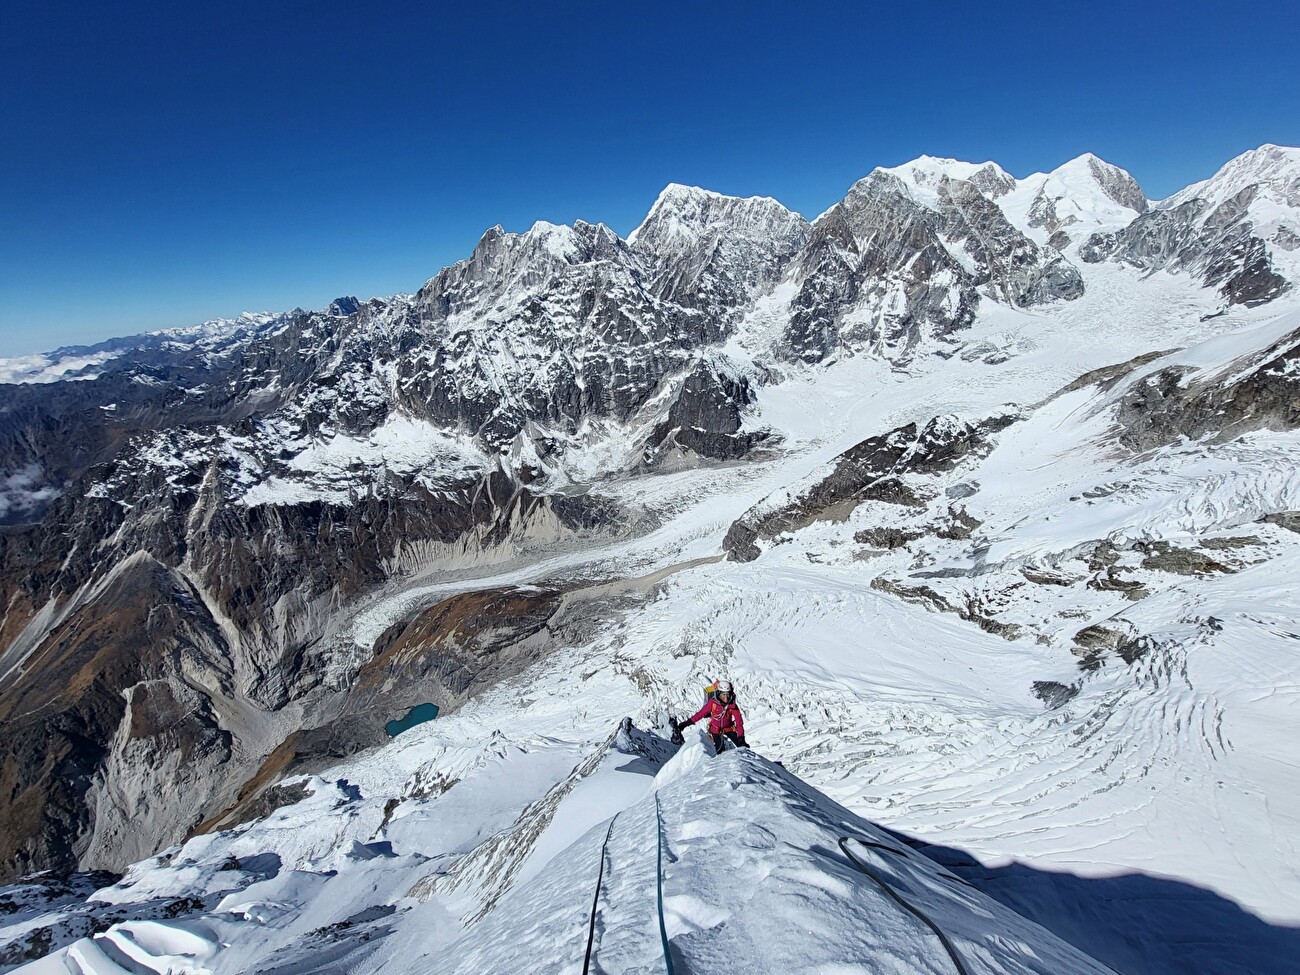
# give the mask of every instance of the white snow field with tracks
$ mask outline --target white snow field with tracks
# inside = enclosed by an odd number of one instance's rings
[[[752,420],[784,435],[770,459],[594,482],[588,487],[648,513],[657,527],[635,537],[381,595],[357,616],[353,637],[361,649],[410,610],[457,591],[562,580],[646,578],[647,599],[610,619],[584,644],[566,648],[456,710],[306,780],[308,796],[261,819],[166,850],[92,896],[107,928],[18,970],[27,973],[562,973],[1076,973],[1300,973],[1300,551],[1300,535],[1260,517],[1300,509],[1300,435],[1265,431],[1138,452],[1121,448],[1112,434],[1118,400],[1143,376],[1171,364],[1225,374],[1300,326],[1295,297],[1210,317],[1222,304],[1189,276],[1082,262],[1083,297],[1027,311],[990,304],[948,357],[915,352],[905,367],[863,354],[812,367],[782,365],[783,380],[762,385]],[[729,525],[755,505],[780,506],[849,446],[904,424],[949,414],[972,421],[1010,410],[1023,418],[994,436],[988,453],[919,480],[929,499],[916,511],[874,502],[767,542],[752,563],[716,560]],[[667,716],[693,712],[710,677],[735,680],[752,750],[716,756],[696,731],[674,758],[666,744]],[[973,537],[920,536],[912,547],[875,552],[853,538],[871,525],[920,526],[943,517],[957,500],[978,524]],[[781,296],[759,302],[722,352],[756,372],[774,368],[764,355]],[[1219,556],[1218,568],[1189,575],[1142,563],[1131,543],[1192,545]],[[1071,647],[1092,626],[1140,637],[1140,651],[1085,670]],[[1104,539],[1143,595],[1097,585],[1087,554]],[[1162,352],[1113,384],[1060,391],[1087,371]],[[152,909],[167,898],[197,898],[205,909],[169,920]],[[936,599],[903,599],[879,579],[927,587]],[[21,910],[0,924],[5,937],[41,919]],[[1034,682],[1069,690],[1048,707]],[[1097,227],[1114,230],[1110,208],[1097,207]],[[625,715],[642,731],[615,732]]]

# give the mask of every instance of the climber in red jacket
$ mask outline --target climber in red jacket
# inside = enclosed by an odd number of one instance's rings
[[[708,731],[713,741],[716,754],[722,754],[724,737],[728,739],[738,748],[749,748],[744,736],[743,716],[736,702],[732,683],[726,680],[718,680],[702,708],[690,718],[675,723],[674,727],[678,734],[685,728],[705,717],[709,718]]]

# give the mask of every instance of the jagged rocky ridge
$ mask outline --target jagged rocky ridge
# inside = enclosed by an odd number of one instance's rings
[[[437,660],[351,644],[345,626],[368,595],[402,577],[533,556],[544,548],[646,529],[646,520],[589,488],[627,473],[739,460],[780,441],[758,418],[763,386],[799,366],[851,355],[881,355],[902,366],[931,350],[947,356],[983,308],[1036,308],[1079,300],[1086,288],[1077,261],[1137,262],[1130,244],[1159,213],[1180,240],[1203,240],[1208,206],[1223,214],[1212,240],[1161,252],[1161,269],[1194,275],[1232,302],[1252,304],[1284,292],[1271,284],[1294,247],[1293,217],[1261,214],[1258,201],[1293,204],[1294,151],[1263,149],[1215,185],[1150,209],[1130,176],[1090,156],[1020,182],[997,167],[931,159],[869,175],[812,224],[776,203],[670,186],[627,241],[599,223],[488,231],[468,259],[440,272],[415,294],[261,317],[235,327],[144,341],[94,366],[89,381],[3,387],[0,464],[14,488],[0,545],[0,715],[8,727],[4,785],[16,809],[0,852],[11,875],[47,866],[121,866],[233,807],[250,783],[311,755],[369,698],[344,691],[354,682],[404,690],[385,698],[394,708],[427,694],[455,704],[494,671],[458,643]],[[752,557],[756,543],[867,500],[909,508],[932,499],[910,494],[904,475],[974,450],[996,427],[945,421],[895,432],[842,458],[833,477],[782,511],[754,517],[728,535],[727,550]],[[765,346],[752,348],[758,308],[781,323]],[[948,530],[971,532],[955,495]],[[1263,165],[1263,182],[1218,200]],[[179,779],[194,786],[184,803],[163,786]],[[1216,391],[1195,408],[1210,417],[1226,395]],[[349,737],[347,749],[374,743],[373,727]],[[1291,408],[1284,392],[1271,391],[1274,414]]]

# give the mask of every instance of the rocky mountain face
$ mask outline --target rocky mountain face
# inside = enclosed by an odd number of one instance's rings
[[[1086,153],[1049,175],[1025,181],[1033,196],[1027,212],[1028,226],[1046,231],[1055,247],[1064,248],[1078,229],[1097,219],[1095,213],[1089,213],[1090,194],[1076,194],[1075,188],[1081,186],[1099,189],[1104,212],[1110,211],[1107,215],[1124,223],[1131,219],[1133,214],[1142,214],[1148,209],[1148,202],[1137,182],[1125,171]]]
[[[600,223],[488,230],[468,258],[441,271],[414,294],[331,305],[56,353],[4,375],[48,378],[65,361],[73,372],[58,381],[0,385],[0,755],[0,792],[11,811],[0,826],[0,872],[9,877],[49,867],[121,867],[234,810],[289,767],[376,744],[381,714],[430,699],[451,708],[570,639],[559,608],[579,598],[562,586],[495,592],[489,600],[416,600],[373,641],[359,640],[355,622],[383,593],[499,565],[530,564],[558,551],[633,539],[653,530],[661,517],[609,489],[627,478],[764,461],[782,449],[782,431],[764,421],[765,388],[837,359],[881,357],[900,369],[931,355],[949,357],[982,313],[1046,314],[1086,298],[1089,267],[1103,263],[1191,276],[1219,294],[1225,307],[1260,305],[1288,292],[1299,234],[1296,151],[1265,147],[1153,208],[1127,173],[1090,156],[1019,181],[998,167],[927,158],[869,175],[811,224],[777,203],[670,185],[626,241]],[[791,494],[738,520],[724,549],[748,559],[781,534],[874,502],[918,510],[935,500],[907,483],[981,454],[1014,412],[978,420],[906,424],[862,442]],[[1259,404],[1252,416],[1293,417],[1288,352],[1280,347],[1254,373],[1208,389],[1179,387],[1175,374],[1146,379],[1156,410],[1134,389],[1125,424],[1134,447],[1196,427],[1229,400]],[[947,521],[960,533],[964,516],[955,495]]]
[[[1293,286],[1294,277],[1285,272],[1298,266],[1295,252],[1300,242],[1294,222],[1295,209],[1300,203],[1300,151],[1266,145],[1232,160],[1210,179],[1179,192],[1113,233],[1093,235],[1079,251],[1084,261],[1119,260],[1145,270],[1172,270],[1192,273],[1219,292],[1228,304],[1258,305],[1272,300]]]
[[[808,221],[769,198],[738,199],[672,183],[660,196],[641,225],[629,235],[628,243],[643,262],[651,290],[662,299],[700,314],[701,333],[738,318],[756,298],[779,282],[791,258],[807,243],[810,230]]]
[[[816,220],[809,243],[796,265],[794,280],[800,287],[793,300],[785,338],[790,353],[807,362],[821,361],[841,346],[905,352],[927,338],[944,339],[972,322],[982,295],[1018,307],[1078,298],[1084,291],[1078,270],[1054,249],[1042,249],[1012,226],[1001,209],[973,180],[980,179],[992,192],[1005,191],[1006,182],[986,168],[963,180],[940,173],[934,181],[907,180],[896,173],[881,169],[855,184],[846,198]],[[933,189],[933,197],[918,188]]]

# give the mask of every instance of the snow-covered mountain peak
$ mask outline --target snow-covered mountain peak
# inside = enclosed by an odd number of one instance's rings
[[[494,292],[509,287],[512,281],[532,286],[545,279],[557,269],[585,261],[589,247],[599,238],[595,227],[580,222],[571,227],[538,219],[525,233],[513,233],[497,224],[485,231],[469,257],[444,269],[421,288],[418,297],[423,298],[444,290],[455,280],[475,280],[489,285]],[[616,242],[618,238],[610,232],[609,236]]]
[[[655,249],[671,245],[673,240],[693,239],[710,232],[738,234],[779,234],[791,227],[806,223],[800,215],[790,210],[773,198],[764,196],[734,197],[697,187],[671,183],[659,195],[644,220],[627,238],[629,244]]]
[[[1291,208],[1300,209],[1300,148],[1265,144],[1255,149],[1249,150],[1228,161],[1209,179],[1194,183],[1159,203],[1159,209],[1171,209],[1195,199],[1205,200],[1211,208],[1253,186],[1257,186],[1279,203]]]
[[[916,201],[933,209],[938,208],[940,187],[945,179],[970,181],[985,195],[994,200],[1014,190],[1017,181],[995,162],[972,163],[946,157],[923,155],[911,161],[895,167],[878,167],[877,172],[890,173],[902,181]]]
[[[1134,177],[1127,171],[1089,152],[1081,155],[1056,168],[1049,176],[1049,180],[1082,194],[1088,194],[1098,188],[1113,203],[1135,213],[1141,213],[1147,209],[1148,201]]]
[[[1147,209],[1147,200],[1138,183],[1127,171],[1088,152],[1068,161],[1047,173],[1035,173],[1021,180],[1015,190],[999,202],[1008,219],[1019,229],[1039,243],[1050,243],[1060,250],[1077,245],[1092,234],[1120,230]]]
[[[687,308],[707,312],[715,318],[725,317],[748,303],[778,280],[790,259],[805,245],[810,230],[807,220],[770,197],[732,197],[694,187],[671,184],[659,196],[643,223],[628,237],[628,245],[644,265],[653,291],[663,298]]]
[[[539,220],[522,236],[532,248],[539,249],[557,259],[570,263],[578,259],[579,249],[575,228]]]

